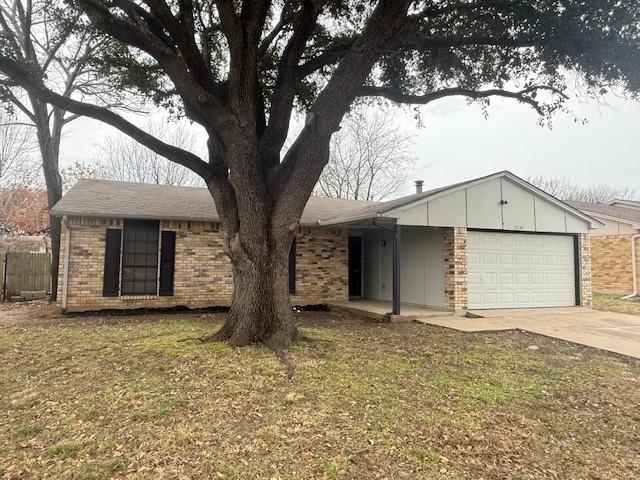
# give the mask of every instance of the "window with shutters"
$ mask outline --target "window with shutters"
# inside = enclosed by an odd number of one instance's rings
[[[176,231],[160,231],[158,221],[136,220],[124,220],[123,229],[116,229],[108,228],[106,232],[103,296],[157,295],[164,296],[172,296],[174,291],[175,250]]]
[[[157,295],[158,283],[158,268],[159,222],[155,221],[135,220],[124,220],[124,226],[122,248],[122,272],[121,295]]]

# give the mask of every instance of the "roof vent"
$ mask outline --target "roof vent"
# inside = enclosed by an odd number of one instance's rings
[[[416,193],[422,193],[424,181],[422,180],[416,180],[415,183]]]

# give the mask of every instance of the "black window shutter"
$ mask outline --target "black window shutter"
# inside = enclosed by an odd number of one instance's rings
[[[172,296],[174,293],[174,280],[175,258],[175,243],[176,233],[173,231],[161,231],[161,238],[160,272],[159,291],[159,296]]]
[[[121,235],[122,233],[120,229],[106,229],[105,256],[103,286],[103,296],[108,297],[118,296],[119,290],[120,263],[121,251]]]
[[[289,255],[289,262],[288,266],[289,276],[289,294],[296,294],[296,249],[297,243],[294,237],[290,250]]]

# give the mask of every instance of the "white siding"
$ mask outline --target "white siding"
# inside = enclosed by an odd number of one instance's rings
[[[461,226],[466,225],[466,199],[465,190],[460,190],[449,194],[429,201],[428,211],[429,213],[428,217],[430,226],[448,226],[457,225]],[[427,208],[425,201],[422,208]]]
[[[379,229],[374,230],[369,230],[364,233],[364,240],[363,244],[364,252],[364,263],[363,267],[364,275],[364,296],[367,298],[385,300],[391,300],[392,296],[392,262],[393,240],[391,232]]]
[[[590,223],[562,205],[543,198],[540,194],[508,177],[488,178],[484,181],[425,200],[388,212],[386,216],[397,219],[399,225],[413,225],[441,227],[465,227],[479,229],[546,232],[553,233],[584,233],[589,231]]]
[[[444,244],[442,230],[422,227],[401,227],[401,266],[400,293],[402,302],[439,307],[443,307],[444,289],[444,263],[443,252]],[[393,241],[392,233],[384,230],[372,230],[364,232],[364,294],[366,298],[391,301],[392,297],[392,263]]]
[[[502,229],[503,224],[501,198],[502,200],[501,187],[501,179],[497,178],[468,188],[466,201],[467,209],[468,228]]]
[[[590,231],[589,226],[580,219],[574,216],[567,212],[565,212],[566,231],[574,233],[587,233]],[[592,230],[597,232],[597,229]]]
[[[534,194],[518,185],[506,179],[502,179],[502,186],[503,198],[507,203],[503,205],[504,230],[529,231],[536,231],[536,221],[535,198]]]
[[[404,208],[398,209],[397,223],[401,225],[425,226],[429,223],[427,219],[428,213],[427,208],[421,203],[416,205],[412,205]]]
[[[535,200],[536,222],[536,231],[541,232],[566,232],[565,212],[561,209],[549,202],[538,197]]]
[[[416,227],[402,227],[401,234],[401,280],[400,285],[402,302],[439,307],[443,307],[444,289],[443,233],[439,230]]]
[[[598,229],[592,230],[590,234],[593,236],[618,235],[619,234],[635,234],[639,232],[639,230],[632,227],[632,225],[626,223],[607,219],[600,217],[595,216],[593,217],[605,224],[604,226]]]

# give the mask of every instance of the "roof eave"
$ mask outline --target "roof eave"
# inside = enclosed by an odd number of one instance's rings
[[[372,214],[361,215],[343,218],[333,220],[333,219],[318,220],[317,224],[321,226],[333,226],[344,225],[355,222],[365,220],[372,220],[378,218],[386,218],[377,212]]]
[[[122,214],[112,214],[92,213],[80,212],[58,209],[52,209],[50,212],[53,217],[61,217],[65,216],[74,217],[105,218],[116,218],[136,220],[178,221],[209,222],[219,223],[222,220],[218,217],[198,217],[194,216],[190,217],[182,216],[170,216],[148,215]],[[318,227],[318,221],[301,221],[300,224],[303,227]]]
[[[188,221],[209,222],[213,222],[217,223],[221,221],[218,217],[196,217],[174,216],[145,215],[125,214],[113,214],[93,213],[69,211],[67,210],[52,209],[50,212],[52,216],[57,217],[67,216],[72,217],[108,218],[116,218],[141,220],[176,221]]]
[[[588,210],[585,211],[590,213],[588,215],[595,215],[606,219],[615,221],[629,225],[635,229],[640,229],[640,223],[635,222],[635,221],[614,215],[595,212]],[[602,226],[606,225],[598,221],[598,222]]]

